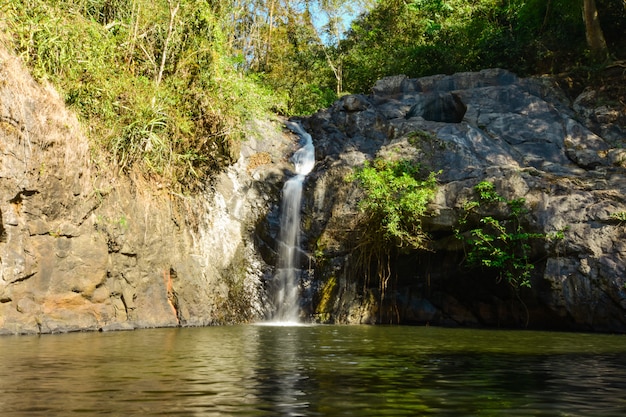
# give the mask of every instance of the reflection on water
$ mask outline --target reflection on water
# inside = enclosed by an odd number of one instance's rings
[[[407,327],[323,326],[250,326],[188,329],[163,329],[116,333],[90,333],[32,337],[0,337],[0,409],[3,416],[135,415],[239,416],[417,416],[421,415],[454,416],[464,415],[515,416],[626,416],[626,336],[563,333],[490,331]]]

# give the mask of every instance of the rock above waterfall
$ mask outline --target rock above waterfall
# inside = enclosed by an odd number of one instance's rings
[[[309,296],[311,314],[323,321],[346,322],[387,322],[479,325],[522,326],[528,318],[530,327],[614,331],[626,331],[626,226],[620,218],[626,211],[626,174],[624,167],[626,141],[623,117],[616,116],[610,108],[584,106],[594,94],[587,92],[572,104],[547,78],[520,78],[505,70],[493,69],[478,72],[410,79],[401,75],[384,79],[375,84],[370,95],[345,96],[331,107],[301,121],[312,135],[318,154],[318,167],[311,175],[305,208],[307,231],[304,240],[317,265]],[[359,190],[343,178],[353,169],[374,158],[409,158],[431,171],[441,171],[439,192],[422,226],[432,234],[432,251],[401,256],[396,261],[393,307],[380,305],[381,294],[362,277],[351,276],[352,228],[357,227]],[[534,266],[531,289],[524,289],[518,294],[489,274],[463,268],[463,249],[453,232],[465,201],[472,195],[474,185],[483,180],[491,181],[505,198],[525,198],[530,211],[528,229],[540,233],[564,232],[564,239],[532,248]],[[391,307],[394,314],[383,311]]]
[[[425,120],[438,122],[455,123],[461,123],[467,110],[467,106],[462,101],[457,94],[449,93],[427,93],[421,94],[416,102],[405,116],[406,120],[415,117],[420,117]]]

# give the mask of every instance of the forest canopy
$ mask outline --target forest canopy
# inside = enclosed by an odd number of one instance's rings
[[[36,78],[52,82],[88,127],[93,146],[122,171],[138,170],[184,190],[199,186],[207,176],[231,162],[235,142],[241,135],[247,120],[272,114],[303,115],[328,106],[344,93],[367,93],[378,78],[402,74],[412,77],[496,67],[505,68],[524,76],[579,71],[587,74],[626,54],[626,5],[621,0],[178,0],[14,0],[1,5],[3,39],[27,64]],[[602,38],[589,39],[589,23],[596,24]],[[597,7],[598,20],[592,23],[589,18]]]

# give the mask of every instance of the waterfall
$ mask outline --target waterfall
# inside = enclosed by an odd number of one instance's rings
[[[288,322],[297,322],[299,318],[299,255],[301,251],[300,246],[300,217],[303,183],[306,176],[313,169],[315,162],[314,148],[311,136],[297,123],[288,123],[288,128],[298,134],[301,139],[301,147],[294,154],[291,159],[293,163],[296,175],[287,181],[284,185],[282,193],[278,258],[278,263],[274,281],[275,285],[273,297],[275,311],[272,317],[273,321]]]

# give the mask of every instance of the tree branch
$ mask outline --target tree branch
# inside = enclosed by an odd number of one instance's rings
[[[170,15],[168,31],[163,48],[163,54],[162,52],[161,62],[158,74],[156,80],[157,87],[161,82],[164,70],[166,60],[167,50],[173,31],[175,21],[175,17],[179,9],[180,3],[179,1],[174,8],[172,0],[168,0]]]

